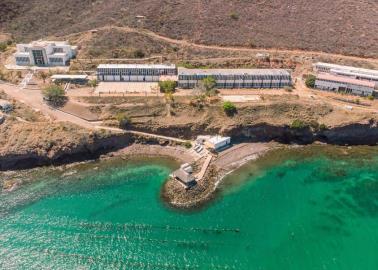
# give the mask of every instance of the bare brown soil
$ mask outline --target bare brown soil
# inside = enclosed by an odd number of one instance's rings
[[[99,0],[85,0],[81,1],[69,0],[62,1],[52,0],[32,0],[28,1],[12,0],[0,4],[0,28],[12,33],[18,40],[28,40],[44,37],[52,34],[63,35],[109,25],[137,27],[144,28],[177,39],[183,39],[205,44],[213,44],[227,46],[239,46],[311,50],[363,56],[377,57],[378,17],[378,2],[374,0],[342,0],[330,1],[326,0],[312,1],[299,0],[289,1],[274,0],[264,1],[225,1],[213,0],[209,1],[197,0],[192,1],[174,0],[164,1],[134,0],[130,1],[118,0],[103,1]],[[146,19],[136,19],[137,15],[143,15]]]
[[[0,161],[0,169],[5,166],[6,160],[17,159],[17,156],[23,156],[25,159],[30,158],[52,159],[57,156],[64,154],[73,153],[78,149],[87,147],[93,142],[108,137],[110,133],[103,131],[90,131],[73,124],[65,122],[54,123],[45,118],[41,113],[34,110],[22,103],[11,99],[4,93],[0,91],[0,98],[9,100],[13,104],[14,110],[10,113],[6,114],[6,119],[4,123],[0,124]]]
[[[79,97],[78,100],[87,103],[93,103],[92,107],[100,116],[102,120],[111,120],[120,112],[125,113],[131,120],[132,124],[132,128],[149,131],[153,133],[167,132],[171,129],[171,135],[184,136],[192,137],[190,133],[206,132],[208,133],[225,132],[238,126],[245,126],[266,123],[273,125],[286,125],[290,126],[294,120],[299,119],[304,122],[309,123],[325,124],[328,128],[340,125],[365,121],[377,116],[368,112],[349,111],[320,101],[301,98],[294,94],[287,94],[275,95],[271,95],[261,95],[262,100],[258,102],[237,103],[237,114],[231,117],[227,116],[223,111],[221,106],[222,102],[216,99],[212,102],[198,103],[194,96],[176,96],[174,102],[170,105],[171,116],[168,116],[166,102],[164,97]],[[129,106],[122,106],[126,104]]]

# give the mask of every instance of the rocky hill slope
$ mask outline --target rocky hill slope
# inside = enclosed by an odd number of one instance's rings
[[[143,0],[84,0],[80,1],[72,0],[31,0],[27,1],[17,0],[11,0],[0,3],[0,29],[5,32],[10,32],[19,40],[27,40],[39,38],[51,35],[63,35],[109,25],[124,26],[146,28],[159,34],[178,39],[185,39],[198,43],[235,46],[282,48],[312,50],[375,57],[378,56],[378,17],[378,2],[374,0],[320,0],[316,1],[298,0],[255,0],[251,1],[239,0],[211,0],[207,1],[199,0],[188,1],[182,0],[157,0],[153,1]]]

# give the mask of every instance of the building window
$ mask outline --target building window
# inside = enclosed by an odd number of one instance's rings
[[[35,64],[38,65],[44,65],[46,64],[44,59],[42,50],[33,50],[32,52]]]
[[[30,61],[28,57],[16,57],[16,61],[18,62],[29,63]]]
[[[54,49],[53,47],[53,53],[63,53],[63,51],[64,53],[63,48],[59,48],[55,47]]]

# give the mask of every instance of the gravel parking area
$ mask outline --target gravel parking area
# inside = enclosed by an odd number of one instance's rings
[[[100,94],[123,93],[127,94],[128,93],[144,93],[148,94],[157,93],[159,90],[158,83],[142,82],[101,82],[98,86],[95,91],[95,93]]]

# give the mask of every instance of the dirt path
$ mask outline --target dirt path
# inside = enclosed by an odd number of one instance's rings
[[[128,33],[137,33],[145,35],[155,39],[178,45],[197,48],[227,51],[244,52],[259,53],[257,52],[276,53],[283,53],[295,55],[299,55],[311,57],[326,57],[348,59],[346,60],[364,61],[378,65],[378,58],[365,58],[356,56],[352,56],[337,54],[315,51],[291,50],[286,49],[264,48],[257,48],[235,47],[225,46],[211,45],[199,44],[195,43],[185,40],[179,40],[160,35],[154,32],[144,29],[139,29],[127,27],[106,26],[87,31],[79,32],[69,35],[70,36],[87,33],[94,30],[110,30],[114,29]]]
[[[62,122],[70,122],[76,124],[85,128],[94,129],[94,124],[73,115],[66,113],[62,111],[56,110],[50,107],[45,103],[43,101],[41,91],[37,90],[33,90],[21,89],[18,86],[9,84],[0,84],[0,90],[2,90],[10,97],[28,105],[35,110],[40,112],[50,119]]]

